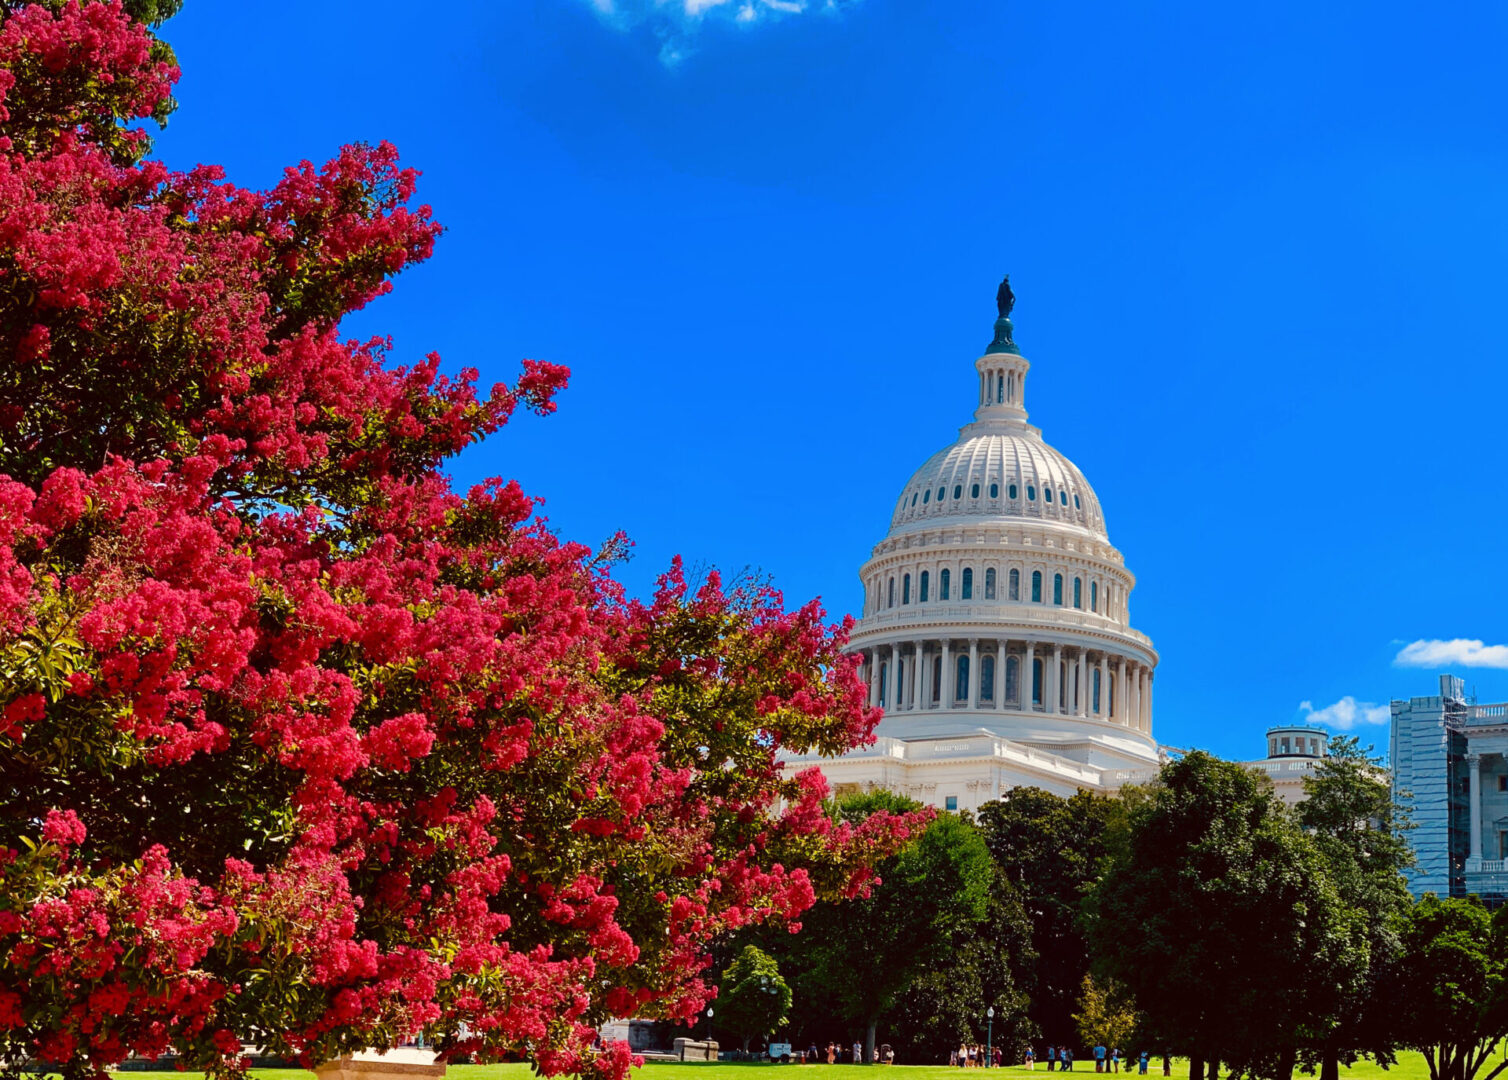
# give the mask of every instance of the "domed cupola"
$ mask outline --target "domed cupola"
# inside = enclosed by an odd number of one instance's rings
[[[1107,767],[1155,763],[1158,753],[1151,732],[1151,688],[1158,657],[1149,638],[1131,627],[1128,599],[1136,581],[1110,542],[1101,504],[1082,472],[1029,424],[1024,394],[1031,364],[1017,348],[1011,316],[1015,299],[1007,277],[997,293],[998,316],[992,341],[974,364],[974,414],[955,442],[934,454],[909,478],[892,512],[889,530],[860,571],[865,585],[864,611],[851,640],[865,658],[872,702],[887,710],[879,732],[903,740],[985,728],[999,736]]]

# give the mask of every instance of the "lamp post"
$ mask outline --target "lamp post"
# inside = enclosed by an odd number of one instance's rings
[[[986,1067],[993,1067],[992,1030],[993,1017],[995,1013],[993,1006],[990,1006],[987,1010],[988,1025],[987,1026],[987,1050]]]
[[[714,1012],[713,1008],[709,1006],[706,1012],[708,1024],[707,1029],[707,1037],[706,1041],[710,1044],[711,1040],[711,1028]]]

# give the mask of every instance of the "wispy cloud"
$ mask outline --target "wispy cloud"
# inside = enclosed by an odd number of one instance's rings
[[[1485,645],[1482,640],[1462,639],[1421,639],[1405,645],[1394,658],[1393,665],[1403,667],[1438,668],[1454,666],[1508,669],[1508,645]]]
[[[858,0],[585,0],[607,26],[623,31],[646,26],[661,40],[660,59],[666,66],[675,67],[694,52],[697,33],[706,22],[716,19],[747,27],[784,18],[831,13],[853,5]]]
[[[1321,709],[1315,709],[1311,701],[1302,701],[1299,707],[1305,714],[1305,721],[1348,732],[1359,726],[1384,724],[1390,720],[1390,706],[1359,701],[1348,694],[1336,702]]]

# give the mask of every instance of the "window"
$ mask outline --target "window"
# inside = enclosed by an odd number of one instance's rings
[[[1041,705],[1043,701],[1042,687],[1043,679],[1043,661],[1035,658],[1032,663],[1032,685],[1031,700],[1033,705]]]
[[[1501,792],[1508,791],[1508,775],[1499,775],[1497,778],[1497,789]]]
[[[1015,385],[1014,372],[1008,373],[1008,391],[1010,400],[1015,401]]]
[[[995,568],[987,568],[985,578],[985,593],[984,597],[987,601],[996,599],[996,586],[997,576]]]
[[[1020,570],[1013,568],[1009,570],[1008,587],[1008,599],[1014,601],[1020,601]]]
[[[921,572],[919,580],[919,603],[926,603],[929,598],[929,572],[925,570]]]
[[[1269,739],[1269,756],[1272,757],[1277,755],[1277,739]]]
[[[1053,503],[1053,494],[1050,489],[1044,489],[1043,494],[1044,501],[1048,503]]]
[[[1097,667],[1093,669],[1092,682],[1092,709],[1097,715],[1101,710],[1101,671]]]
[[[1004,696],[1006,702],[1019,704],[1020,699],[1019,682],[1019,662],[1016,656],[1007,656],[1005,663],[1005,691]]]
[[[1288,754],[1290,751],[1290,740],[1286,737],[1281,739],[1281,754]]]
[[[950,570],[945,568],[940,571],[939,580],[939,599],[943,601],[949,600],[950,596]]]
[[[1027,498],[1028,501],[1035,501],[1036,496],[1036,492],[1033,485],[1028,484],[1026,488]]]
[[[914,508],[917,504],[918,495],[914,493],[911,502],[911,506]]]
[[[998,483],[992,482],[989,489],[989,497],[996,500],[999,496],[999,487]]]
[[[922,501],[925,504],[930,502],[931,495],[930,489],[923,493],[923,497]]]
[[[980,697],[982,701],[994,702],[995,658],[991,655],[985,655],[981,660],[981,676]]]
[[[1060,574],[1054,574],[1053,603],[1060,606],[1063,604],[1063,576]]]
[[[1041,571],[1033,571],[1032,576],[1031,597],[1031,601],[1035,603],[1042,603],[1042,575]]]
[[[969,678],[969,657],[965,655],[959,655],[956,664],[955,700],[964,700],[968,698]]]
[[[1066,661],[1059,661],[1058,684],[1058,709],[1065,710],[1070,708],[1069,692],[1068,665]]]
[[[893,607],[895,603],[895,578],[889,578],[887,607]]]
[[[945,487],[940,487],[936,497],[940,503],[944,498],[946,493]]]
[[[1005,380],[1003,375],[997,376],[996,403],[1000,404],[1004,402],[1005,384]]]
[[[973,586],[973,574],[971,568],[964,568],[962,572],[961,585],[961,600],[972,600]]]
[[[935,702],[939,701],[940,693],[940,689],[943,680],[942,663],[942,659],[940,655],[936,655],[934,659],[932,674],[931,699]]]
[[[886,689],[888,670],[888,664],[882,661],[879,671],[879,699],[881,706],[885,705],[887,700],[886,695]]]
[[[980,486],[978,483],[974,483],[971,488],[971,498],[977,499],[980,494]]]
[[[956,484],[954,489],[953,496],[955,500],[961,499],[963,488],[961,484]]]
[[[1073,606],[1077,609],[1082,610],[1082,580],[1075,576],[1073,584]]]
[[[1091,582],[1090,587],[1090,607],[1091,611],[1098,612],[1098,595],[1097,582]]]
[[[902,605],[910,604],[911,588],[911,575],[908,573],[903,576],[902,593]]]
[[[945,809],[948,811],[958,811],[958,796],[945,796]]]
[[[1075,509],[1077,510],[1081,509],[1079,496],[1076,493],[1073,500]]]
[[[1018,490],[1017,485],[1013,483],[1008,486],[1008,496],[1011,500],[1015,500],[1018,496]]]

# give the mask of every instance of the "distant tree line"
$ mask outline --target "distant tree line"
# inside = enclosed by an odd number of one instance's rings
[[[992,1041],[1017,1062],[1028,1047],[1071,1046],[1082,1056],[1096,1043],[1187,1059],[1189,1080],[1289,1080],[1298,1071],[1336,1080],[1340,1066],[1367,1056],[1387,1066],[1404,1048],[1422,1052],[1433,1080],[1494,1080],[1508,1064],[1492,1052],[1508,1034],[1508,915],[1491,912],[1476,899],[1411,898],[1402,875],[1410,861],[1406,823],[1394,806],[1386,774],[1354,737],[1332,739],[1331,756],[1317,765],[1297,808],[1286,807],[1264,775],[1198,751],[1168,763],[1153,782],[1106,797],[1082,792],[1066,799],[1034,788],[1017,788],[973,814],[941,813],[908,846],[878,866],[880,882],[860,901],[819,904],[804,917],[801,932],[752,927],[726,942],[718,965],[781,980],[754,1027],[734,1025],[750,1012],[726,978],[724,1037],[741,1044],[776,1033],[796,1046],[863,1043],[868,1061],[883,1042],[905,1063],[943,1062],[959,1044]],[[848,821],[917,807],[900,795],[879,791],[838,799],[830,813]]]

